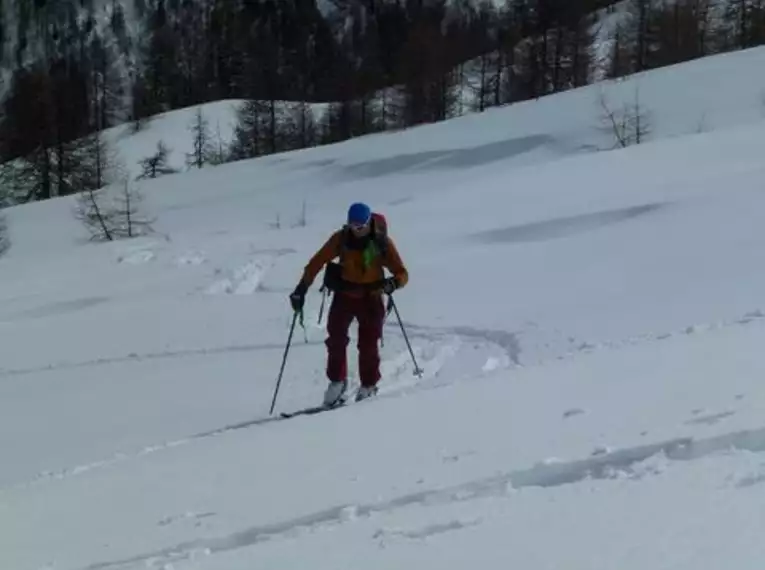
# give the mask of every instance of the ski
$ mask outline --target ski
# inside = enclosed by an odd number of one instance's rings
[[[357,404],[363,401],[367,401],[374,398],[369,397],[361,401],[354,401],[356,400],[347,394],[341,401],[330,406],[323,405],[314,406],[291,412],[281,412],[279,417],[286,419],[302,415],[312,415],[327,411],[344,407],[352,403]]]
[[[305,415],[311,415],[344,407],[348,403],[345,400],[331,406],[322,405],[310,407],[291,412],[283,412],[279,415],[285,419],[291,418],[296,416]]]

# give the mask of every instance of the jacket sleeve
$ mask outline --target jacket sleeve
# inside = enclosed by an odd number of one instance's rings
[[[397,282],[398,288],[402,288],[408,283],[409,277],[408,271],[402,260],[401,256],[392,239],[388,236],[387,253],[385,257],[385,266],[390,270]]]
[[[322,269],[326,265],[339,255],[340,237],[340,231],[334,233],[312,257],[305,267],[301,281],[306,289],[311,286],[317,275]]]

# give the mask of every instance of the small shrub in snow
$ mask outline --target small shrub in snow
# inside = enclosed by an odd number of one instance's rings
[[[307,205],[304,199],[302,206],[301,214],[295,226],[296,227],[305,227],[307,224]]]
[[[156,178],[164,175],[176,173],[178,170],[172,167],[168,164],[168,157],[170,150],[161,139],[157,144],[157,149],[154,154],[139,161],[142,171],[136,179]]]
[[[702,133],[707,131],[706,114],[707,113],[703,113],[700,118],[696,128],[696,132],[698,133]]]
[[[115,205],[114,209],[118,224],[116,228],[116,233],[117,237],[135,237],[149,234],[153,232],[152,224],[156,221],[147,215],[144,204],[144,199],[143,195],[137,187],[125,181],[120,191],[116,196],[114,201]]]
[[[146,235],[153,232],[152,224],[155,221],[146,214],[143,204],[143,195],[135,185],[126,180],[119,188],[111,187],[96,191],[91,190],[78,194],[75,215],[90,233],[90,239],[94,241],[109,241]]]
[[[641,144],[651,132],[651,126],[648,113],[641,105],[637,86],[634,93],[634,101],[630,103],[624,103],[620,109],[614,110],[610,107],[603,92],[601,90],[600,101],[601,113],[600,117],[601,129],[611,134],[615,140],[612,148],[624,148],[636,144]]]
[[[93,241],[112,241],[114,238],[112,231],[114,224],[110,210],[103,203],[103,190],[91,190],[93,189],[79,193],[76,199],[76,205],[75,216],[86,228],[89,232]]]

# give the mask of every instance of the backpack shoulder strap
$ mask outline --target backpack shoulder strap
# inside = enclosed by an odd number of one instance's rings
[[[344,261],[344,257],[346,250],[346,243],[348,236],[349,229],[345,224],[336,232],[339,234],[338,243],[338,255],[340,264],[342,265]]]
[[[372,222],[373,226],[372,228],[375,244],[378,250],[383,257],[387,254],[388,239],[387,241],[388,232],[387,221],[383,214],[377,213],[372,213]]]

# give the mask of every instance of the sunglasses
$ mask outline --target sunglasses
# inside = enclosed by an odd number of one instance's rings
[[[361,231],[367,228],[369,224],[368,222],[366,223],[362,223],[354,222],[348,224],[351,229],[355,231]]]

